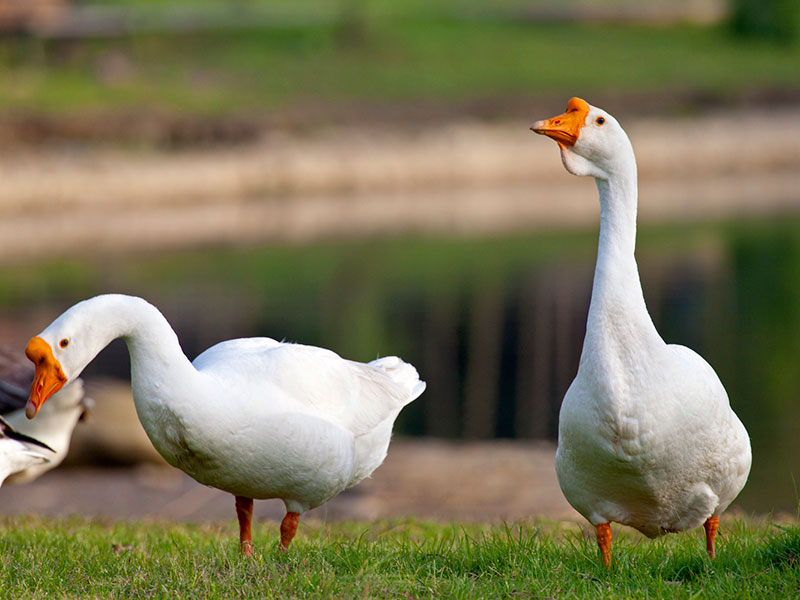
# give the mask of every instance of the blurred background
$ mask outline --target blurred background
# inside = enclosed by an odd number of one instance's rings
[[[558,490],[552,466],[560,401],[578,368],[596,252],[599,211],[593,182],[566,174],[554,144],[527,131],[529,122],[561,113],[573,94],[615,114],[632,138],[640,170],[639,264],[647,305],[664,340],[693,347],[715,367],[752,438],[754,459],[750,480],[736,504],[746,513],[797,513],[800,452],[800,3],[796,0],[527,0],[235,0],[0,0],[0,343],[22,352],[26,341],[74,302],[102,292],[142,295],[160,308],[177,331],[188,357],[225,338],[262,335],[326,347],[357,361],[395,353],[417,366],[429,390],[401,413],[387,463],[368,481],[315,512],[324,517],[370,518],[409,515],[486,520],[574,516]],[[230,496],[200,486],[160,463],[139,425],[129,396],[127,351],[118,340],[84,372],[95,407],[87,423],[79,424],[68,463],[33,483],[0,488],[0,511],[192,519],[233,517]],[[281,516],[280,503],[257,503],[257,515]]]

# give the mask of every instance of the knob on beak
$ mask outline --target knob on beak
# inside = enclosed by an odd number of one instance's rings
[[[563,146],[574,146],[577,141],[589,111],[589,105],[583,100],[579,98],[573,98],[568,102],[567,111],[563,114],[549,119],[537,121],[529,128],[536,133],[548,136],[556,141]]]

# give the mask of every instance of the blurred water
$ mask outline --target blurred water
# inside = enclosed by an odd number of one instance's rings
[[[21,339],[33,334],[73,302],[98,293],[116,291],[142,295],[160,307],[175,328],[189,357],[223,338],[261,335],[329,347],[349,358],[364,360],[395,353],[416,365],[429,384],[428,391],[402,413],[397,429],[407,434],[471,438],[511,437],[555,439],[559,404],[577,368],[589,300],[596,245],[596,230],[485,239],[400,239],[192,251],[154,256],[88,258],[30,267],[0,268],[0,301],[6,308],[2,327]],[[690,346],[707,358],[726,385],[733,405],[753,437],[754,465],[750,480],[738,503],[748,511],[797,510],[794,474],[800,474],[800,278],[800,220],[773,221],[641,228],[637,252],[647,305],[666,341]],[[99,356],[88,372],[128,376],[126,348],[117,342]]]

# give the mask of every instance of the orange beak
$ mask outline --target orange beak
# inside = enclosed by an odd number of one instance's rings
[[[30,340],[25,350],[26,356],[35,364],[35,373],[28,402],[25,410],[27,418],[31,419],[37,414],[43,403],[62,388],[67,380],[58,361],[54,357],[50,345],[38,336]]]
[[[562,147],[567,146],[572,147],[576,143],[589,111],[589,105],[583,100],[574,96],[568,103],[567,110],[564,114],[545,120],[535,122],[530,128],[534,133],[545,135],[553,139]]]

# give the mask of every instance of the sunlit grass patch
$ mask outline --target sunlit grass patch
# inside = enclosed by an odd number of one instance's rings
[[[649,541],[623,528],[615,528],[612,567],[607,571],[599,561],[592,533],[572,523],[534,521],[500,525],[476,523],[437,523],[410,519],[364,523],[338,523],[304,522],[288,554],[277,553],[277,523],[260,522],[255,529],[256,556],[250,561],[238,556],[234,523],[206,525],[16,518],[0,520],[0,596],[13,598],[77,597],[143,597],[338,598],[491,598],[516,597],[590,598],[605,597],[788,597],[797,592],[800,580],[797,558],[800,551],[800,530],[795,524],[776,526],[764,522],[730,519],[722,521],[718,559],[708,561],[699,532],[690,532]]]

